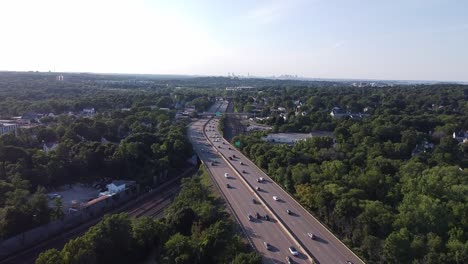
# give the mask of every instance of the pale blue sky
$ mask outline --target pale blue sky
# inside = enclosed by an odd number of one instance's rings
[[[349,78],[468,81],[468,1],[462,0],[334,0],[268,0],[258,1],[238,0],[234,1],[212,0],[172,0],[168,1],[144,0],[6,0],[0,2],[0,70],[26,70],[174,74],[225,75],[229,73],[265,76],[289,74],[315,78]]]

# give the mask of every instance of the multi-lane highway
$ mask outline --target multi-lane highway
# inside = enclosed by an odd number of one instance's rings
[[[218,120],[214,119],[210,120],[204,119],[192,123],[189,134],[195,149],[201,159],[207,166],[238,218],[246,233],[250,238],[255,247],[263,254],[265,263],[286,263],[286,256],[291,257],[295,263],[309,262],[323,263],[364,263],[360,259],[316,219],[303,208],[267,175],[225,140],[218,135],[217,128]],[[250,221],[248,217],[249,213],[255,218],[257,212],[262,216],[268,214],[272,220],[268,221],[261,219]],[[299,256],[293,256],[288,249],[292,245],[299,251]],[[267,242],[271,245],[273,250],[267,250],[262,242]],[[212,110],[226,107],[218,103]],[[257,181],[260,177],[264,179],[261,183]],[[314,240],[307,234],[314,234]],[[279,199],[274,200],[273,195]],[[224,177],[227,172],[229,177]]]

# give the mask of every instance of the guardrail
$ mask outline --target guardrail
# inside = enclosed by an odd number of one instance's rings
[[[212,181],[225,201],[227,205],[227,209],[229,210],[236,220],[241,228],[242,232],[250,245],[254,250],[258,252],[259,251],[251,239],[248,235],[239,217],[235,212],[231,204],[223,192],[222,189],[217,182],[214,176],[211,172],[208,167],[203,160],[200,159],[201,163],[205,166],[206,170],[209,174],[212,179]],[[208,121],[203,125],[203,132],[205,129],[206,125]],[[211,120],[211,119],[212,118],[208,119]]]
[[[284,222],[275,212],[268,204],[265,200],[254,191],[254,187],[249,183],[245,179],[241,174],[228,160],[222,153],[218,151],[211,140],[206,136],[205,129],[206,124],[212,119],[208,119],[210,120],[204,125],[203,129],[203,133],[205,137],[211,144],[213,148],[221,157],[228,165],[239,177],[254,195],[258,199],[263,202],[263,204],[270,213],[275,216],[278,221],[280,226],[291,239],[296,243],[299,248],[303,248],[305,253],[307,254],[309,259],[310,259],[312,264],[316,264],[316,259],[307,247],[305,247],[295,234],[288,228]]]
[[[262,174],[263,177],[268,179],[274,184],[275,184],[281,188],[286,194],[288,196],[293,200],[293,202],[301,208],[310,216],[332,236],[341,244],[346,248],[359,260],[363,263],[366,263],[350,249],[338,238],[330,231],[328,227],[323,224],[305,208],[298,202],[297,202],[295,198],[291,196],[291,194],[280,185],[278,184],[274,181],[260,168],[253,162],[251,161],[253,165],[261,171],[263,175]],[[240,155],[246,160],[251,160],[245,156],[241,151],[239,151]],[[234,148],[235,147],[228,143],[230,146]]]
[[[298,247],[303,249],[305,253],[306,253],[313,264],[316,263],[315,258],[308,248],[304,246],[297,236],[289,229],[284,222],[276,213],[265,200],[254,191],[253,192],[254,188],[249,182],[247,182],[241,174],[226,158],[221,152],[220,154],[222,158],[228,165],[239,177],[250,190],[254,195],[258,199],[263,202],[263,204],[270,213],[275,216],[278,221],[280,225],[280,226],[291,239],[296,243]]]

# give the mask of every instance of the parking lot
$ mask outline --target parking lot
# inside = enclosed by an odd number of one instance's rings
[[[60,187],[53,191],[46,194],[52,198],[52,194],[57,194],[61,197],[63,205],[63,210],[65,214],[72,205],[73,201],[75,201],[79,204],[86,202],[91,199],[97,198],[100,191],[90,186],[89,187],[83,184],[74,184],[72,185],[65,185]],[[53,208],[55,204],[54,199],[49,199],[49,206]]]

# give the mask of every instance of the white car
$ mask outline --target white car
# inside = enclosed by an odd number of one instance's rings
[[[316,237],[312,232],[311,234],[310,232],[306,234],[313,240],[317,239],[316,238]]]
[[[277,196],[273,196],[273,200],[278,201],[279,199]]]
[[[225,178],[228,178],[230,176],[228,175],[230,174],[226,173],[224,174]]]
[[[290,253],[294,256],[298,256],[299,254],[297,250],[296,251],[295,247],[292,246],[290,247],[289,248]]]

